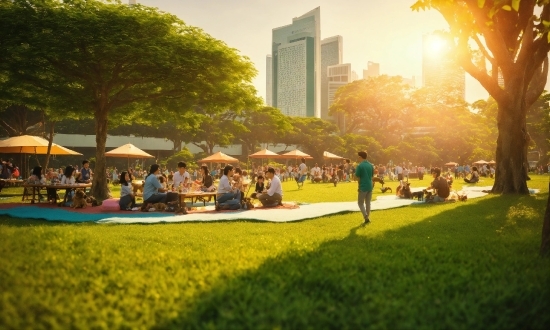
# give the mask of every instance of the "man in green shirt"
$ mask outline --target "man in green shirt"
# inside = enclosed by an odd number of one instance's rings
[[[359,186],[358,191],[358,204],[361,211],[363,215],[364,219],[363,225],[366,225],[370,223],[370,217],[369,219],[370,212],[372,195],[373,185],[372,181],[374,169],[373,165],[366,160],[367,156],[367,152],[363,151],[358,152],[359,159],[359,163],[356,169],[355,174],[358,179]]]

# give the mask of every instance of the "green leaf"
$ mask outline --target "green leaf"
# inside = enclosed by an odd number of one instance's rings
[[[506,5],[502,6],[502,9],[507,11],[511,11],[512,9],[513,8],[509,5]]]
[[[550,33],[547,33],[547,38],[549,44],[550,42]]]
[[[543,24],[545,28],[549,28],[550,26],[550,21],[547,21],[543,20],[542,23]]]
[[[513,9],[517,12],[519,11],[520,0],[512,0],[512,4],[511,5]]]
[[[483,8],[485,4],[485,0],[479,0],[477,1],[478,5],[479,8]]]

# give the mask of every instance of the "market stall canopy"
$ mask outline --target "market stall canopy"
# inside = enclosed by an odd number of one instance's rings
[[[34,154],[43,155],[47,154],[48,144],[48,140],[41,137],[26,135],[9,138],[5,140],[0,141],[0,153]],[[54,143],[52,143],[50,154],[53,155],[82,155],[82,154]]]
[[[326,151],[324,151],[323,156],[326,159],[344,159],[344,158],[331,153]]]
[[[105,156],[109,157],[132,158],[155,158],[155,157],[138,148],[132,144],[128,144],[121,146],[105,153]]]
[[[479,161],[472,163],[475,165],[489,164],[488,163],[488,162],[484,160],[479,160]]]
[[[449,163],[445,163],[444,166],[456,166],[459,164],[455,162],[447,162]]]
[[[251,158],[279,158],[280,156],[280,155],[267,149],[263,149],[263,150],[257,152],[248,156]]]
[[[212,155],[203,159],[198,161],[199,163],[202,162],[223,163],[237,163],[240,161],[237,159],[232,157],[225,154],[221,152],[217,152]]]
[[[496,163],[496,161],[492,160],[491,161],[487,163],[490,165],[495,165]]]
[[[281,158],[292,159],[302,158],[309,159],[314,159],[311,156],[297,149],[281,155],[280,156]]]

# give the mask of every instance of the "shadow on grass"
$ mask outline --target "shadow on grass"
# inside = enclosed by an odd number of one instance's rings
[[[325,242],[313,250],[297,250],[269,259],[256,269],[246,271],[227,281],[221,281],[211,290],[196,297],[193,310],[184,312],[174,319],[158,324],[158,328],[224,328],[235,329],[294,328],[347,328],[356,329],[369,327],[397,329],[410,328],[487,328],[494,329],[517,328],[549,328],[550,316],[547,311],[550,306],[550,265],[548,260],[538,258],[537,254],[543,210],[544,198],[502,196],[464,204],[419,222],[377,235],[372,234],[377,224],[352,228],[345,238]],[[413,208],[415,212],[421,212],[424,205]]]

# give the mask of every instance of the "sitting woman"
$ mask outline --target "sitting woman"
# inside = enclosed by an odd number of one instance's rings
[[[137,207],[135,196],[132,189],[131,182],[129,175],[127,171],[122,171],[119,178],[121,187],[119,205],[121,210],[130,210],[135,207]]]
[[[196,181],[196,183],[201,185],[200,190],[204,192],[211,192],[216,190],[216,188],[214,184],[213,183],[213,179],[211,175],[209,173],[207,166],[203,165],[202,165],[200,169],[202,180],[200,181]]]
[[[472,166],[472,170],[471,174],[470,179],[466,178],[464,178],[464,181],[467,183],[475,183],[479,182],[479,174],[475,165],[473,168]]]
[[[145,178],[143,189],[143,200],[142,211],[146,211],[148,204],[155,203],[166,203],[167,195],[167,189],[163,188],[157,176],[160,175],[160,168],[158,164],[154,164],[150,166],[149,174]]]
[[[41,166],[37,166],[35,167],[34,167],[31,175],[28,179],[27,182],[30,184],[40,184],[45,185],[46,183],[46,178],[42,176],[42,168]]]
[[[65,168],[64,174],[61,180],[60,184],[63,185],[73,185],[77,182],[74,176],[75,172],[76,172],[74,167],[70,165]],[[72,205],[72,198],[74,194],[75,193],[73,189],[66,189],[65,193],[67,197],[65,206],[69,206]]]
[[[37,166],[33,168],[33,170],[31,176],[27,179],[27,183],[37,185],[45,185],[46,183],[46,179],[42,174],[42,167],[38,166]],[[42,200],[44,196],[40,193],[40,189],[39,188],[38,193],[39,199]]]
[[[66,167],[63,175],[61,179],[61,184],[64,185],[70,185],[75,184],[76,181],[74,176],[75,170],[76,169],[70,165]]]

